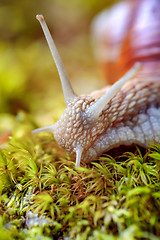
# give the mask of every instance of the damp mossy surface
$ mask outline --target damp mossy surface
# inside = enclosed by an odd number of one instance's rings
[[[160,165],[160,145],[152,145],[143,156],[139,148],[133,153],[127,152],[115,159],[107,155],[88,165],[82,162],[81,167],[75,169],[75,163],[58,147],[53,138],[52,134],[46,133],[42,133],[34,136],[28,134],[22,139],[12,135],[5,148],[0,150],[0,226],[0,233],[1,239],[100,239],[160,239],[160,181],[159,177]]]

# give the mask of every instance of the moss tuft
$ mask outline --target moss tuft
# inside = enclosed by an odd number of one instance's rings
[[[91,240],[98,239],[159,239],[160,235],[160,181],[159,177],[160,165],[160,144],[150,146],[144,157],[138,147],[135,153],[127,152],[116,159],[107,155],[102,157],[96,162],[94,162],[89,165],[82,163],[83,167],[75,168],[74,164],[64,152],[57,145],[53,140],[51,134],[43,133],[36,136],[26,135],[24,139],[13,136],[9,141],[6,149],[0,149],[0,189],[1,193],[0,202],[0,229],[1,239],[25,239],[46,239],[65,239],[87,239]]]

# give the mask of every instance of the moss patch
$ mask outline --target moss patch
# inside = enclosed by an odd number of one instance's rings
[[[159,239],[160,235],[160,181],[159,177],[160,165],[160,145],[152,145],[143,157],[138,147],[135,153],[126,153],[116,159],[109,156],[102,157],[99,161],[94,162],[89,165],[82,163],[82,167],[75,169],[75,163],[71,161],[67,155],[59,148],[52,138],[52,134],[44,133],[35,136],[27,135],[17,139],[16,134],[9,141],[5,150],[0,149],[0,210],[1,214],[0,219],[0,231],[1,239],[54,239],[97,239]]]

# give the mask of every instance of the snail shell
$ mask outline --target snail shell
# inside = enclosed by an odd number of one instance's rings
[[[93,22],[92,27],[92,32],[95,45],[96,53],[97,58],[101,63],[105,73],[106,77],[108,83],[112,84],[128,70],[132,67],[135,62],[140,61],[144,67],[141,70],[146,76],[155,74],[156,77],[159,73],[160,63],[160,1],[156,0],[151,1],[147,0],[135,1],[125,1],[118,4],[113,7],[109,10],[106,10],[96,17]]]
[[[52,131],[56,140],[73,158],[76,158],[76,166],[79,166],[81,159],[87,163],[95,159],[103,153],[115,147],[122,145],[126,145],[137,144],[146,147],[151,143],[156,142],[160,142],[160,74],[159,61],[158,57],[160,52],[158,43],[156,46],[157,41],[147,39],[144,45],[140,43],[140,46],[144,46],[144,51],[142,50],[140,54],[136,38],[144,40],[140,35],[143,29],[147,24],[142,21],[143,24],[139,26],[137,22],[140,18],[140,14],[143,9],[147,9],[142,15],[142,19],[149,15],[153,16],[153,8],[156,13],[157,19],[159,20],[159,13],[157,5],[159,1],[153,0],[150,8],[144,8],[145,4],[149,1],[143,0],[139,6],[137,1],[131,6],[137,11],[133,12],[134,20],[125,25],[125,39],[121,38],[127,45],[121,42],[121,47],[112,67],[120,74],[134,64],[134,65],[123,77],[110,87],[94,92],[87,96],[77,96],[73,91],[57,50],[54,43],[47,26],[42,15],[38,15],[37,18],[39,20],[44,32],[59,73],[65,100],[66,108],[60,118],[57,122],[49,126],[34,130],[33,133],[44,131]],[[147,47],[149,51],[148,57],[144,56],[143,52],[147,53]],[[154,54],[154,46],[159,53]],[[127,4],[126,14],[130,11]],[[137,52],[131,57],[130,55],[133,51]],[[143,64],[136,63],[139,59]],[[156,21],[158,26],[160,21]],[[158,37],[159,39],[159,34],[155,31]],[[137,37],[133,38],[134,33]]]

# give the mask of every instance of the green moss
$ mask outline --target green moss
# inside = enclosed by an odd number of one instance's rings
[[[157,239],[160,237],[160,188],[159,173],[160,145],[152,145],[143,157],[138,147],[136,153],[126,153],[117,159],[108,156],[100,158],[99,162],[94,162],[89,165],[83,163],[81,167],[75,169],[74,162],[69,161],[68,157],[57,145],[52,138],[51,134],[43,133],[36,136],[26,135],[25,138],[16,138],[16,134],[10,140],[7,146],[7,150],[1,149],[0,154],[0,183],[1,199],[0,209],[1,213],[0,224],[1,239],[25,239],[47,239],[52,239],[53,235],[57,240],[60,236],[78,239]]]

